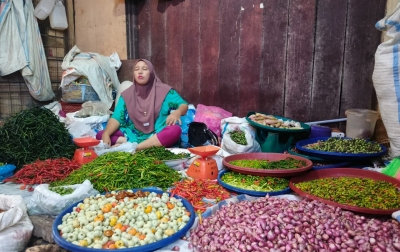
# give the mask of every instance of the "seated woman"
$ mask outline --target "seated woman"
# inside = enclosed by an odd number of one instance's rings
[[[155,73],[152,63],[146,59],[141,59],[134,65],[134,84],[122,92],[112,115],[108,122],[105,130],[98,132],[96,138],[111,146],[127,142],[138,142],[136,150],[140,150],[148,148],[152,146],[161,146],[170,147],[180,139],[181,133],[181,129],[177,122],[181,125],[180,116],[185,115],[188,109],[187,102],[173,89],[169,86],[162,83]]]

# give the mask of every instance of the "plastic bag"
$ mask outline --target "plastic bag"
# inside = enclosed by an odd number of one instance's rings
[[[255,139],[255,129],[247,122],[245,118],[230,117],[222,120],[221,123],[221,129],[223,136],[221,145],[222,149],[226,151],[231,154],[244,153],[257,152],[261,152],[261,148],[259,144]],[[245,132],[245,137],[248,145],[242,145],[238,144],[231,139],[230,133],[236,130],[240,130]]]
[[[221,108],[214,106],[204,106],[206,105],[199,104],[197,107],[196,113],[194,121],[197,122],[202,122],[206,124],[210,130],[212,130],[216,135],[220,137],[221,136],[220,125],[222,119],[233,116],[231,115],[233,114]]]
[[[68,125],[67,129],[70,134],[71,134],[73,138],[88,137],[88,136],[96,138],[96,133],[92,128],[90,124],[86,124],[82,122],[72,122],[72,123]]]
[[[21,196],[17,195],[8,195],[0,194],[0,209],[5,210],[5,212],[0,213],[0,252],[8,252],[12,251],[14,252],[23,251],[30,240],[33,230],[33,226],[27,214],[27,209],[25,204]]]
[[[56,2],[54,7],[52,11],[49,16],[51,28],[54,29],[60,30],[64,30],[68,28],[68,22],[65,8],[61,0],[60,0]]]
[[[191,147],[189,143],[188,135],[189,129],[189,124],[193,122],[195,117],[196,111],[194,105],[190,104],[187,112],[186,115],[182,116],[181,117],[181,123],[182,121],[181,130],[182,128],[181,138],[180,147],[185,148]]]
[[[78,111],[75,115],[75,117],[82,118],[84,118],[92,116],[105,116],[111,114],[111,113],[108,108],[107,104],[104,103],[100,101],[88,101],[82,104],[82,109]]]
[[[94,150],[97,155],[100,156],[107,153],[112,152],[125,152],[134,153],[138,144],[139,143],[133,142],[127,142],[114,147],[111,147],[101,141],[98,145],[94,147]]]
[[[81,184],[72,185],[63,187],[67,187],[75,189],[71,194],[65,195],[61,195],[57,193],[49,190],[49,184],[44,184],[38,185],[35,189],[33,194],[27,206],[30,215],[39,215],[44,214],[53,215],[57,215],[62,212],[62,210],[68,207],[74,203],[84,199],[91,196],[100,193],[96,190],[93,187],[89,180],[86,180]]]
[[[1,166],[0,167],[0,182],[5,179],[13,175],[13,171],[15,170],[16,166],[11,164],[6,164]]]

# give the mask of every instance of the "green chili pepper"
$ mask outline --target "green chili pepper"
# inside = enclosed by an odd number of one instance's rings
[[[294,169],[298,168],[305,167],[306,163],[305,161],[296,159],[289,157],[288,158],[281,160],[277,161],[259,160],[245,160],[247,159],[239,160],[235,160],[230,162],[230,164],[241,167],[259,169],[269,169],[273,170],[280,169]]]
[[[69,187],[49,187],[49,191],[50,190],[57,193],[61,195],[66,195],[70,194],[74,192],[74,189]]]
[[[289,180],[284,178],[270,177],[263,177],[250,175],[246,175],[235,172],[226,172],[221,178],[222,181],[229,185],[239,188],[256,191],[267,192],[280,191],[288,188],[289,184]]]
[[[372,142],[367,141],[363,139],[346,139],[335,137],[333,137],[326,140],[321,140],[316,143],[310,144],[303,146],[304,148],[321,151],[330,152],[350,153],[354,154],[367,153],[377,153],[382,151],[380,144]]]
[[[140,151],[137,153],[140,153],[148,157],[152,157],[158,160],[170,160],[181,159],[190,157],[190,153],[182,153],[176,154],[168,150],[163,147],[152,146],[152,147]]]
[[[242,131],[238,129],[235,130],[230,133],[231,140],[240,145],[244,145],[245,146],[247,145],[247,141],[245,137],[245,132]]]

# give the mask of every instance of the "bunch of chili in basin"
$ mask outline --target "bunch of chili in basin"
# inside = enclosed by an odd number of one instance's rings
[[[67,177],[71,172],[80,168],[80,165],[74,161],[70,160],[66,158],[59,158],[55,159],[38,160],[33,163],[25,165],[11,177],[4,180],[4,182],[12,182],[22,184],[21,189],[24,190],[28,186],[28,190],[33,191],[33,188],[29,186],[29,185],[49,183],[54,181],[61,180]]]
[[[216,181],[200,179],[186,179],[181,181],[174,183],[174,187],[170,191],[172,196],[174,195],[178,195],[188,200],[193,206],[196,212],[201,213],[205,211],[207,207],[212,205],[203,201],[204,198],[217,201],[216,202],[227,199],[232,195],[228,191],[218,184]]]

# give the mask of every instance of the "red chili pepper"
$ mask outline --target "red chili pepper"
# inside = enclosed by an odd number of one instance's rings
[[[75,211],[79,213],[81,210],[78,206],[75,210]]]

